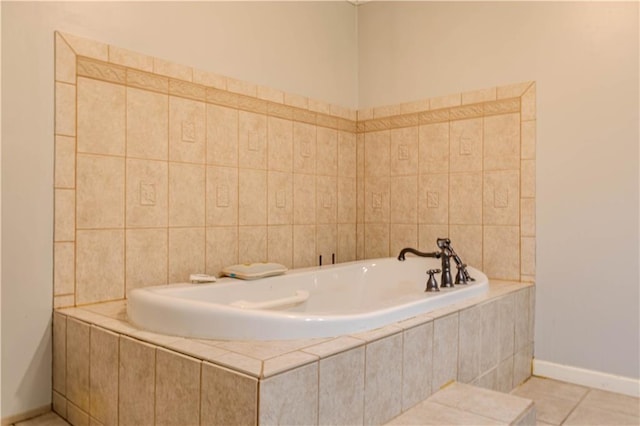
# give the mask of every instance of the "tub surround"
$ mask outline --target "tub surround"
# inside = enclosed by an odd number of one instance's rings
[[[327,260],[335,253],[337,262],[396,255],[401,248],[411,246],[427,252],[435,249],[435,238],[449,236],[464,261],[486,273],[490,278],[534,281],[535,263],[535,83],[530,82],[357,111],[222,76],[68,34],[56,33],[55,141],[54,307],[66,307],[120,299],[132,288],[186,281],[190,273],[218,274],[223,266],[240,262],[273,261],[294,268],[316,266],[320,254]]]
[[[191,423],[261,424],[290,423],[378,424],[386,422],[422,401],[442,386],[454,380],[504,392],[509,391],[530,376],[533,347],[533,285],[526,283],[492,281],[488,294],[378,329],[334,338],[276,341],[218,341],[182,338],[143,331],[126,322],[126,300],[56,310],[54,317],[54,410],[74,424],[83,424],[91,419],[101,423],[149,423],[153,418],[159,424],[172,419],[190,419]]]

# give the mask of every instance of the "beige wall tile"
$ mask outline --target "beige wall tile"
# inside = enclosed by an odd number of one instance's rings
[[[148,56],[125,49],[113,46],[108,46],[109,62],[145,71],[149,72],[153,72],[153,57]]]
[[[526,275],[535,275],[536,269],[536,250],[535,237],[521,238],[521,274]]]
[[[419,169],[420,173],[437,173],[449,171],[450,144],[449,123],[437,123],[435,124],[424,125],[419,127]]]
[[[118,385],[119,339],[118,335],[95,326],[91,326],[90,349],[90,415],[102,423],[108,425],[117,423],[118,419]]]
[[[166,162],[147,160],[126,159],[126,227],[166,227],[168,223],[168,166]]]
[[[481,225],[450,225],[449,230],[449,234],[453,247],[464,263],[482,270],[483,251],[483,233]],[[452,265],[452,273],[456,272]],[[433,241],[435,248],[435,238]]]
[[[448,174],[428,174],[418,176],[418,205],[417,207],[418,215],[417,219],[419,224],[447,224],[449,220],[449,178]]]
[[[226,77],[210,72],[206,71],[202,71],[197,69],[193,69],[193,83],[199,84],[224,90],[226,90]]]
[[[419,157],[418,152],[418,126],[398,129],[390,130],[390,170],[392,176],[410,175],[414,175],[418,173],[418,161]]]
[[[316,424],[318,420],[318,363],[313,363],[264,380],[261,384],[259,391],[259,424]]]
[[[267,258],[268,261],[278,263],[284,265],[288,268],[293,268],[293,229],[292,225],[275,225],[267,227],[267,245],[268,249]]]
[[[59,243],[54,243],[54,295],[61,295],[73,293],[75,289],[75,244],[71,242],[63,242]]]
[[[498,322],[498,357],[501,362],[512,358],[514,353],[515,314],[515,294],[510,294],[497,300],[498,306],[498,313],[499,317]],[[507,380],[510,387],[511,385],[511,380]],[[512,367],[513,361],[511,360],[511,371]],[[499,372],[499,379],[500,377],[500,370]]]
[[[284,103],[284,92],[276,89],[264,86],[257,86],[257,98],[261,99],[282,104]]]
[[[484,172],[483,199],[483,224],[488,225],[519,225],[520,215],[520,190],[519,186],[520,182],[518,170],[510,171]]]
[[[356,259],[359,260],[365,259],[365,225],[359,222],[356,226]]]
[[[337,224],[337,254],[336,252],[337,262],[347,262],[356,260],[356,226],[354,222],[353,224]]]
[[[460,174],[450,174],[449,224],[482,224],[482,173],[460,173]]]
[[[124,179],[125,167],[124,158],[104,157],[85,155],[78,155],[77,164],[76,223],[77,228],[116,228],[124,226]]]
[[[83,304],[124,298],[124,230],[87,230],[77,232],[76,269],[76,303]]]
[[[119,383],[118,394],[119,398],[118,417],[119,425],[134,425],[147,424],[153,421],[154,417],[155,378],[156,362],[156,351],[155,347],[121,335],[120,340],[119,373]]]
[[[267,223],[270,225],[289,225],[293,223],[293,177],[292,173],[279,172],[275,171],[268,171],[268,212]]]
[[[126,114],[127,156],[149,159],[166,160],[168,156],[168,96],[148,91],[127,87]]]
[[[78,78],[78,103],[77,108],[78,114],[77,121],[78,135],[77,146],[79,152],[115,155],[124,155],[125,151],[125,90],[124,86],[83,78]]]
[[[308,98],[300,95],[295,94],[285,93],[284,96],[285,104],[304,109],[308,109],[309,105]]]
[[[257,86],[251,83],[227,77],[227,90],[231,91],[231,92],[243,94],[243,95],[257,97]]]
[[[331,114],[331,105],[328,103],[323,101],[311,99],[308,99],[308,109],[311,111],[317,112],[325,114]]]
[[[456,379],[458,375],[457,371],[458,361],[458,328],[459,322],[458,313],[450,315],[434,320],[433,359],[438,361],[433,364],[433,376],[432,389],[434,393],[450,381]]]
[[[399,103],[394,105],[389,105],[378,107],[373,108],[373,117],[376,118],[386,117],[398,115],[401,113],[401,107]]]
[[[392,224],[390,226],[390,242],[389,244],[390,256],[396,256],[404,247],[417,247],[418,241],[418,225],[414,224]]]
[[[55,214],[54,241],[71,241],[75,240],[75,212],[76,208],[75,201],[75,197],[76,191],[69,189],[55,189]]]
[[[161,59],[157,58],[153,58],[153,72],[157,74],[165,75],[171,77],[181,80],[192,81],[193,77],[193,72],[192,68]]]
[[[325,176],[337,176],[338,158],[338,133],[336,130],[323,127],[317,127],[316,153],[317,163],[317,174]]]
[[[400,413],[402,408],[402,363],[403,359],[402,346],[402,334],[397,334],[371,343],[366,346],[365,389],[364,404],[364,424],[382,424],[388,421]]]
[[[316,174],[316,126],[304,123],[294,122],[293,125],[293,166],[294,172],[299,173]]]
[[[438,250],[436,242],[438,238],[444,238],[449,237],[449,225],[426,225],[420,224],[418,228],[418,249],[422,251],[434,251]],[[456,251],[458,252],[458,246],[456,243]],[[455,242],[458,240],[452,240]],[[465,262],[467,260],[463,258]]]
[[[293,225],[293,262],[294,268],[300,268],[313,266],[317,266],[316,249],[316,225]]]
[[[239,111],[239,163],[240,167],[247,167],[259,169],[267,169],[267,116],[243,111]]]
[[[293,169],[293,125],[292,121],[273,117],[268,117],[268,169],[286,172],[291,172]]]
[[[535,199],[531,198],[522,198],[520,201],[520,217],[521,235],[524,236],[531,237],[535,236],[536,232],[536,218],[535,203]]]
[[[526,121],[521,122],[521,159],[534,159],[536,155],[536,120]]]
[[[522,349],[516,352],[514,357],[513,380],[513,386],[514,388],[528,379],[531,375],[532,364],[533,346],[531,343]],[[541,420],[545,420],[545,418],[541,418]]]
[[[199,424],[200,416],[200,393],[201,361],[159,348],[156,353],[155,424],[160,425],[174,425]]]
[[[418,175],[410,176],[395,176],[390,178],[390,220],[392,223],[405,224],[416,224],[418,213]]]
[[[457,380],[462,383],[470,383],[480,375],[480,361],[482,338],[482,334],[481,312],[477,305],[459,312],[459,336],[458,367]]]
[[[62,396],[66,395],[66,378],[67,356],[66,347],[67,349],[67,317],[54,311],[53,316],[53,328],[52,351],[52,382],[53,390],[58,392]]]
[[[365,175],[368,176],[390,176],[390,131],[385,130],[376,132],[365,133],[364,151]]]
[[[206,229],[206,274],[219,275],[221,270],[227,266],[233,265],[238,263],[238,228],[235,226],[230,226],[226,227],[211,227]]]
[[[238,258],[238,263],[246,263],[265,262],[267,259],[267,226],[239,226],[238,247],[239,247]]]
[[[534,198],[536,194],[536,175],[535,160],[521,160],[521,197],[525,197]]]
[[[483,167],[483,123],[481,118],[456,121],[451,122],[450,137],[451,141],[450,146],[450,171],[455,172],[466,172],[481,171]]]
[[[490,390],[497,390],[497,368],[495,368],[483,374],[473,381],[471,385]]]
[[[374,258],[389,257],[389,241],[390,237],[389,232],[389,225],[387,224],[371,223],[373,224],[366,224],[364,228],[364,258]]]
[[[521,96],[524,92],[531,84],[531,82],[522,82],[519,83],[497,87],[497,99],[505,99],[517,97]]]
[[[65,40],[78,55],[85,56],[106,61],[108,60],[108,45],[106,44],[64,33],[60,33]]]
[[[357,187],[355,178],[343,177],[338,177],[337,200],[337,223],[356,223],[356,195]]]
[[[88,413],[69,402],[67,405],[67,419],[69,423],[75,426],[89,426],[89,417]]]
[[[316,218],[316,178],[314,175],[294,174],[293,177],[293,201],[294,205],[293,212],[293,224],[315,224]]]
[[[55,136],[55,173],[54,186],[57,188],[75,188],[75,168],[76,170],[75,157],[76,149],[75,138],[64,136]]]
[[[484,170],[494,170],[517,169],[519,164],[520,156],[520,115],[517,113],[513,114],[508,114],[492,116],[484,118]]]
[[[519,228],[516,226],[485,226],[483,240],[483,271],[488,277],[496,279],[518,280],[520,275],[520,247]]]
[[[169,99],[169,157],[170,161],[201,163],[205,162],[206,127],[205,126],[205,103],[172,96]]]
[[[480,375],[485,375],[490,371],[496,372],[496,368],[500,360],[499,353],[500,334],[499,332],[500,306],[496,300],[491,301],[478,306],[480,312],[481,328],[480,363],[479,362],[480,371]],[[492,386],[483,386],[495,390],[497,378],[497,374],[491,382]],[[485,377],[484,380],[489,380],[489,377]]]
[[[362,424],[364,419],[363,403],[364,397],[365,351],[363,347],[359,347],[343,353],[320,360],[319,367],[319,413],[318,424],[327,424],[344,425],[351,424]]]
[[[67,348],[66,349],[67,360],[66,379],[66,398],[82,409],[88,411],[89,409],[89,376],[90,328],[89,324],[71,318],[67,320],[66,339]]]
[[[451,107],[457,106],[461,105],[461,94],[457,93],[459,94],[454,94],[442,96],[438,97],[430,98],[430,109],[432,110]]]
[[[528,289],[523,289],[514,294],[514,308],[515,312],[514,321],[515,332],[514,347],[516,353],[526,347],[531,341],[529,334],[529,321],[530,295]]]
[[[338,176],[356,178],[356,135],[350,132],[340,131],[338,133]]]
[[[206,104],[206,111],[207,163],[210,164],[226,166],[238,166],[238,111],[234,109],[208,104]]]
[[[76,136],[76,86],[69,84],[56,82],[55,87],[55,133],[59,135]]]
[[[536,120],[536,85],[534,82],[526,91],[521,98],[521,112],[522,120]]]
[[[322,257],[322,265],[332,264],[332,255],[336,253],[337,249],[337,227],[334,223],[329,225],[316,225],[316,259],[319,259],[320,254]]]
[[[161,229],[126,229],[126,290],[127,292],[133,289],[147,286],[167,284],[168,263],[168,232],[166,228]]]
[[[205,226],[205,167],[200,165],[173,163],[169,163],[169,226]]]
[[[365,223],[388,223],[390,214],[390,178],[386,177],[374,177],[372,176],[365,179],[365,212],[364,217]]]
[[[496,390],[500,392],[507,393],[512,390],[513,382],[513,355],[500,363],[497,369],[497,377]]]
[[[462,93],[462,105],[468,104],[481,103],[481,102],[494,101],[497,99],[497,90],[496,86],[491,88],[484,89],[468,92]]]
[[[428,111],[430,108],[430,103],[428,98],[423,100],[413,101],[401,104],[400,106],[401,110],[401,114],[408,114],[420,112],[424,111]]]
[[[69,295],[55,295],[54,298],[53,304],[55,309],[75,306],[75,297],[74,293]]]
[[[202,366],[201,420],[202,424],[230,425],[234,424],[255,425],[257,420],[258,384],[257,380],[205,362]]]
[[[374,118],[374,109],[372,108],[368,108],[366,109],[362,109],[358,110],[357,115],[357,117],[358,121],[362,121],[369,120]]]
[[[425,324],[403,331],[403,356],[402,395],[402,412],[427,398],[432,392],[432,366],[434,362],[433,357],[433,321]],[[435,360],[436,364],[440,360]]]
[[[169,283],[189,282],[189,275],[195,273],[203,273],[205,269],[205,228],[169,228]]]
[[[54,390],[52,393],[52,410],[65,420],[67,417],[67,402],[66,398]]]
[[[316,220],[318,224],[335,224],[337,220],[337,177],[323,176],[317,176],[316,181]]]
[[[267,172],[261,170],[239,169],[239,225],[266,225],[267,221]]]
[[[207,226],[238,225],[238,169],[226,167],[206,167],[206,222]]]
[[[55,33],[55,80],[72,84],[75,84],[76,80],[76,56],[71,48],[59,33]]]
[[[420,173],[440,173],[449,171],[449,123],[437,123],[420,126],[419,131],[419,143],[420,147],[419,156],[419,167]]]

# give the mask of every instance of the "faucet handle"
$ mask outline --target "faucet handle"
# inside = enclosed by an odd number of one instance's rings
[[[455,284],[467,284],[468,282],[466,274],[465,275],[467,265],[465,264],[459,264],[461,265],[457,265],[457,272],[455,280]]]
[[[434,274],[441,272],[441,269],[430,269],[426,271],[429,276],[426,287],[425,292],[436,292],[440,291],[436,280],[434,276]]]

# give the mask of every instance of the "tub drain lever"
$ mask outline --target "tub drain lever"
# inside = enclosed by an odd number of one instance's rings
[[[442,271],[439,269],[431,269],[426,272],[429,276],[426,287],[425,292],[436,292],[440,291],[435,277],[433,275]]]

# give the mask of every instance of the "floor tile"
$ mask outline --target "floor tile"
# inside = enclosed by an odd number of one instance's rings
[[[15,426],[68,426],[69,424],[64,420],[56,414],[52,412],[47,413],[15,424]]]
[[[631,425],[636,426],[639,424],[638,417],[624,414],[618,412],[598,409],[588,406],[581,405],[575,409],[563,424],[567,426],[598,425],[596,426],[616,426]]]
[[[580,404],[580,407],[587,407],[616,412],[636,417],[638,419],[637,423],[640,424],[640,398],[594,389],[592,389]]]

